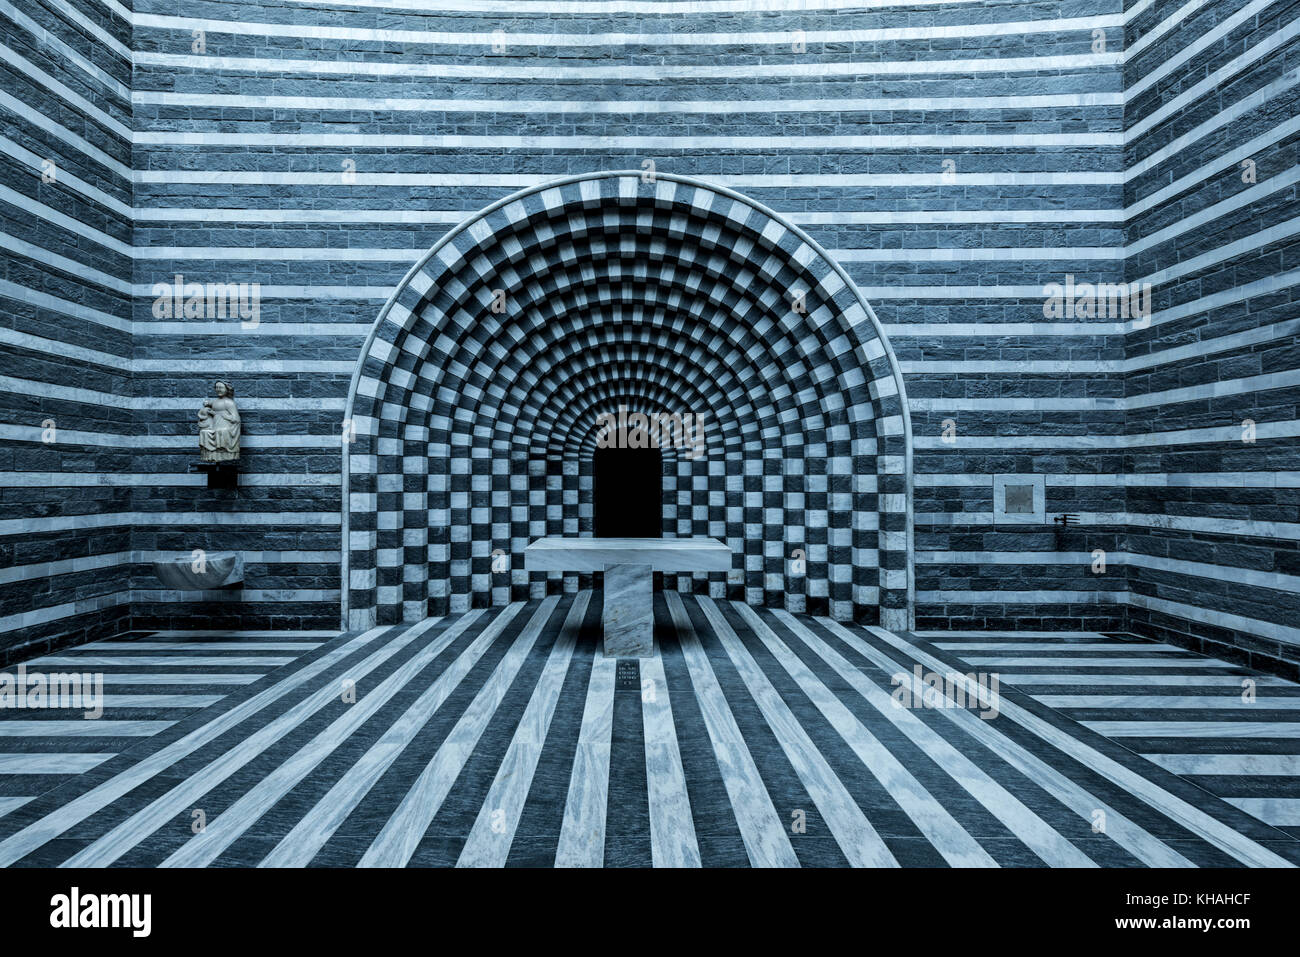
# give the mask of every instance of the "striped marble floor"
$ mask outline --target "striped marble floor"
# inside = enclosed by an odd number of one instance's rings
[[[156,632],[91,643],[25,662],[27,673],[88,673],[102,675],[103,713],[98,719],[86,720],[83,710],[0,710],[0,818],[71,778],[112,761],[140,739],[149,739],[311,651],[339,632],[189,632]],[[16,678],[16,666],[5,671]]]
[[[1163,643],[1094,634],[1051,635],[1028,639],[1015,635],[934,633],[937,648],[960,659],[971,668],[999,671],[1003,689],[1011,688],[1109,738],[1258,818],[1300,838],[1300,685],[1273,676],[1261,675]]]
[[[0,865],[146,866],[553,866],[1287,866],[1300,862],[1300,839],[1227,801],[1170,756],[1268,754],[1255,730],[1215,736],[1217,751],[1138,748],[1119,726],[1148,719],[1128,695],[1211,696],[1217,682],[1248,676],[1234,666],[1150,644],[1134,646],[1088,635],[1064,648],[1061,636],[916,637],[676,593],[656,595],[657,655],[630,668],[599,654],[599,594],[583,593],[329,638],[288,637],[282,650],[274,636],[225,639],[148,636],[125,647],[86,646],[59,655],[87,670],[128,656],[137,676],[251,674],[244,685],[142,683],[138,694],[209,695],[214,701],[144,705],[138,718],[120,718],[115,702],[102,720],[151,721],[147,733],[76,734],[66,716],[46,716],[51,734],[0,733],[35,763],[49,755],[94,754],[55,776],[19,775],[21,804],[0,810]],[[996,715],[985,707],[897,708],[891,675],[1005,670]],[[1285,739],[1296,713],[1284,707],[1261,712],[1252,723]],[[1258,677],[1260,698],[1291,698],[1296,686]],[[1089,695],[1103,695],[1102,709],[1071,710]],[[32,718],[0,712],[0,725]]]

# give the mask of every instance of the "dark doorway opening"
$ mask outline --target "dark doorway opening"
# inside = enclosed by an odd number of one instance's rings
[[[636,449],[596,448],[593,458],[593,533],[596,538],[662,538],[662,454],[658,448]]]

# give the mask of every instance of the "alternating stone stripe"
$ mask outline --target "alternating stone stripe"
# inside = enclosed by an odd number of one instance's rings
[[[668,591],[656,605],[656,655],[643,661],[640,690],[615,691],[614,662],[600,656],[599,593],[584,591],[415,625],[310,642],[294,664],[199,710],[175,729],[132,740],[129,752],[94,750],[57,720],[43,749],[0,760],[0,852],[8,864],[247,866],[414,864],[597,866],[628,862],[631,847],[645,866],[823,866],[836,864],[926,866],[1295,866],[1300,846],[1290,832],[1294,742],[1256,727],[1287,733],[1298,712],[1233,723],[1218,709],[1143,707],[1132,660],[1146,647],[1189,667],[1168,670],[1181,699],[1240,698],[1240,681],[1259,680],[1259,707],[1300,695],[1295,685],[1167,646],[1098,636],[984,634],[979,644],[1000,645],[1004,683],[994,699],[947,707],[899,706],[899,683],[920,692],[913,668],[959,676],[988,667],[954,654],[965,641],[934,643],[885,630]],[[1014,665],[1028,658],[1062,661],[1061,667],[1038,666],[1073,682],[1066,690]],[[1099,644],[1103,668],[1080,675],[1069,649]],[[321,705],[347,675],[358,676],[356,701]],[[621,772],[646,772],[641,800]],[[1116,742],[1088,728],[1126,725]],[[1060,699],[1060,694],[1109,697],[1104,703]],[[166,681],[163,665],[134,671]],[[206,810],[203,828],[191,827],[195,808]],[[1126,731],[1146,725],[1151,738]]]

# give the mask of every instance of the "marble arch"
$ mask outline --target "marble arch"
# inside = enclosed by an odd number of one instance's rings
[[[665,455],[664,534],[707,534],[729,542],[736,562],[727,574],[680,576],[669,586],[899,628],[910,628],[913,604],[911,434],[902,375],[879,321],[843,269],[803,231],[768,208],[734,191],[681,176],[623,171],[574,176],[529,188],[494,203],[451,230],[411,269],[380,312],[359,357],[349,392],[343,448],[343,616],[345,628],[364,628],[588,586],[578,577],[522,572],[522,547],[540,535],[590,533],[591,465],[597,417],[623,404],[636,411],[705,413],[706,456]],[[494,548],[515,556],[510,571],[492,571]],[[791,573],[796,548],[803,554],[803,574]]]

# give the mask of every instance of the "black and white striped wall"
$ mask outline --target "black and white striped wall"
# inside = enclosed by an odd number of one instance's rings
[[[140,443],[133,382],[132,285],[133,275],[131,33],[127,12],[115,4],[0,1],[0,635],[0,657],[21,656],[129,628],[131,612],[129,577],[136,524],[135,490],[150,480],[135,470],[135,450]]]
[[[1125,261],[1128,280],[1152,284],[1154,308],[1149,327],[1129,329],[1125,337],[1125,510],[1129,624],[1136,630],[1258,665],[1300,657],[1300,535],[1300,421],[1300,201],[1300,3],[1139,3],[1129,7],[1125,72]]]
[[[352,377],[377,316],[413,265],[457,224],[511,193],[586,172],[653,169],[740,192],[800,229],[840,264],[879,318],[903,375],[913,436],[914,600],[918,627],[1145,628],[1178,640],[1211,639],[1267,657],[1294,659],[1295,490],[1294,315],[1287,236],[1294,203],[1295,4],[1280,0],[1189,0],[1181,3],[810,0],[795,11],[775,0],[557,2],[450,0],[431,13],[417,0],[275,0],[269,2],[37,0],[3,7],[5,339],[0,356],[3,420],[0,613],[8,645],[137,625],[330,626],[344,603],[343,421]],[[217,376],[235,384],[246,430],[239,492],[208,491],[192,473],[194,410]],[[1044,286],[1150,280],[1155,311],[1146,329],[1115,315],[1044,316]],[[196,548],[245,552],[246,588],[229,596],[165,592],[146,563]],[[261,284],[256,325],[230,316],[156,317],[154,286],[182,282]],[[995,490],[1005,480],[1041,486],[1041,516],[1029,523],[997,516]],[[48,152],[71,170],[56,184],[41,183],[39,160]],[[764,561],[752,589],[781,593]],[[59,422],[57,445],[40,442],[43,419]],[[1051,517],[1075,513],[1079,528],[1059,532]],[[1241,182],[1239,160],[1254,158],[1257,181]],[[401,576],[400,601],[428,585]],[[1255,442],[1240,442],[1243,419],[1255,420]]]

